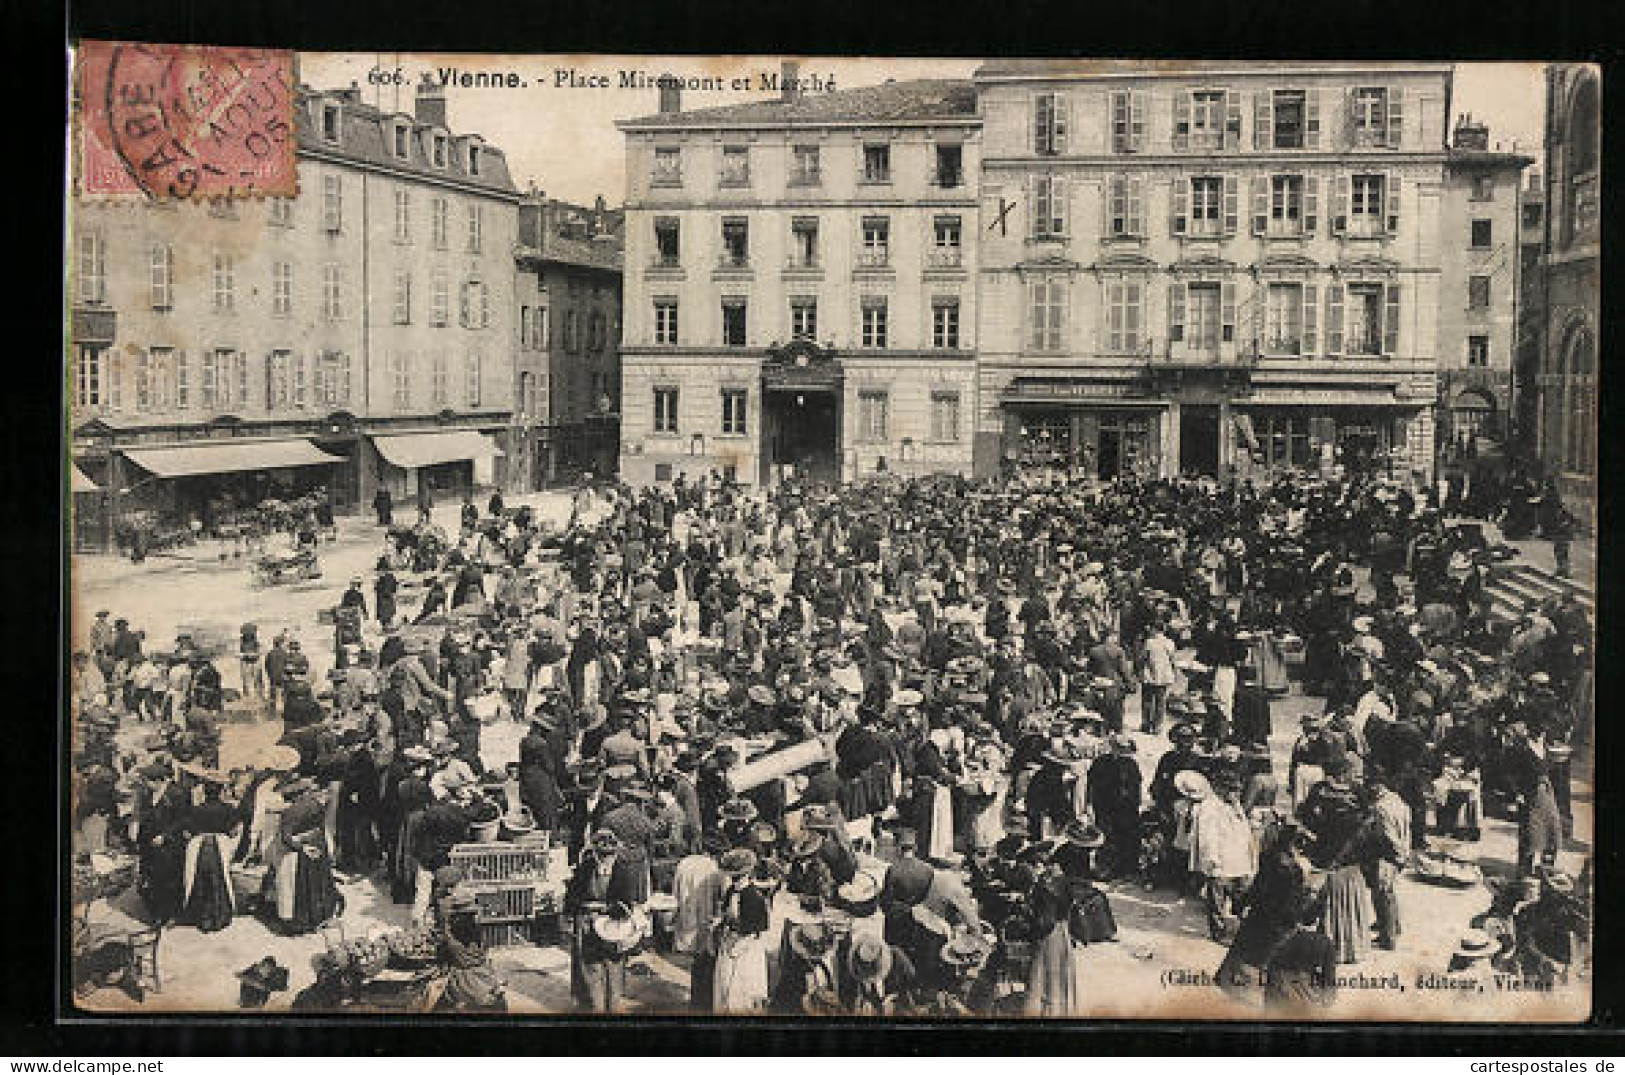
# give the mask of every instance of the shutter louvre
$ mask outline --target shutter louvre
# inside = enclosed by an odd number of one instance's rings
[[[1270,148],[1272,132],[1272,91],[1266,89],[1256,92],[1254,103],[1254,117],[1253,146],[1255,150],[1264,150]]]
[[[1236,294],[1236,288],[1234,283],[1227,280],[1221,284],[1221,305],[1222,341],[1226,343],[1234,342],[1236,336],[1237,317]]]
[[[1341,355],[1343,349],[1344,321],[1343,284],[1332,284],[1327,286],[1326,349],[1327,354],[1333,356]]]
[[[1052,107],[1053,97],[1048,94],[1039,94],[1034,97],[1033,122],[1033,146],[1035,153],[1050,153],[1050,141],[1049,134],[1051,127]]]
[[[1189,180],[1183,176],[1176,176],[1171,184],[1170,207],[1170,232],[1176,236],[1184,236],[1187,230],[1189,207]]]
[[[1305,104],[1305,146],[1310,149],[1318,149],[1320,145],[1320,120],[1319,97],[1319,88],[1311,88],[1306,91]]]
[[[1306,284],[1303,288],[1302,323],[1303,341],[1301,353],[1306,357],[1315,357],[1318,353],[1318,287],[1313,284]]]
[[[1313,235],[1318,227],[1319,205],[1319,188],[1320,182],[1318,176],[1305,176],[1304,181],[1303,230],[1304,235]]]
[[[1170,342],[1182,341],[1184,337],[1186,298],[1185,290],[1186,286],[1182,281],[1169,284],[1168,298],[1169,336]]]
[[[1173,147],[1176,152],[1183,152],[1189,150],[1191,115],[1191,101],[1187,91],[1177,90],[1173,99]]]
[[[1105,236],[1116,236],[1118,232],[1114,225],[1114,220],[1118,212],[1119,185],[1121,177],[1115,175],[1108,178],[1102,189],[1101,234]]]
[[[1351,147],[1356,143],[1358,128],[1358,110],[1357,89],[1351,88],[1345,91],[1344,112],[1344,132],[1343,143],[1345,148]]]
[[[1350,203],[1350,177],[1346,174],[1340,174],[1335,177],[1335,189],[1331,225],[1332,232],[1336,235],[1343,235],[1347,228]]]
[[[1400,323],[1400,283],[1389,283],[1386,287],[1384,316],[1383,321],[1383,353],[1390,357],[1397,355]]]
[[[1389,87],[1387,95],[1387,103],[1386,144],[1391,148],[1400,149],[1403,139],[1403,88],[1398,86]]]
[[[1145,92],[1140,90],[1134,90],[1129,93],[1130,121],[1130,146],[1133,151],[1143,151],[1145,138]]]
[[[1386,204],[1386,228],[1389,233],[1394,234],[1399,231],[1401,187],[1400,175],[1396,172],[1389,172],[1384,182],[1384,192]]]
[[[1133,236],[1141,236],[1145,235],[1144,218],[1144,209],[1143,178],[1139,176],[1130,176],[1126,178],[1127,194],[1128,233]]]
[[[1269,176],[1254,176],[1251,181],[1251,200],[1252,234],[1262,236],[1267,230],[1269,210],[1270,180]]]
[[[1070,132],[1069,113],[1069,99],[1066,94],[1058,93],[1054,95],[1054,138],[1052,152],[1057,154],[1066,152]]]
[[[1239,184],[1238,177],[1234,175],[1226,175],[1223,179],[1223,226],[1225,235],[1235,235],[1239,224]]]

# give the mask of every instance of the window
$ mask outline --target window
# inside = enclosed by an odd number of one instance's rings
[[[859,265],[866,267],[886,267],[889,263],[889,217],[867,217],[862,220],[861,226],[862,248],[859,255]]]
[[[247,403],[248,387],[247,357],[231,349],[222,348],[207,352],[203,355],[202,402],[205,407],[224,408]],[[138,381],[138,409],[141,405],[139,397],[140,386]]]
[[[749,152],[747,147],[724,147],[719,184],[724,187],[744,187],[750,184],[749,159]]]
[[[1258,221],[1255,205],[1255,231],[1261,230],[1270,236],[1285,237],[1299,236],[1305,232],[1305,205],[1304,198],[1305,182],[1302,176],[1291,175],[1287,176],[1273,176],[1268,179],[1269,203],[1267,220]]]
[[[680,186],[682,181],[681,170],[681,153],[678,147],[657,147],[654,152],[651,182],[655,186]]]
[[[216,313],[230,313],[235,309],[234,266],[233,254],[219,250],[213,257],[213,307]]]
[[[550,331],[549,308],[545,306],[533,308],[532,313],[533,322],[531,336],[533,347],[539,350],[546,350],[550,345]]]
[[[406,271],[398,271],[394,274],[393,287],[393,319],[395,324],[409,324],[411,307],[411,274]]]
[[[406,355],[399,353],[393,353],[388,356],[388,369],[392,387],[392,405],[398,411],[405,411],[411,407],[411,390],[409,361]]]
[[[1042,175],[1033,178],[1032,211],[1031,225],[1033,239],[1059,238],[1066,234],[1066,199],[1065,180],[1058,176]]]
[[[1470,335],[1467,341],[1467,366],[1480,368],[1489,366],[1489,337],[1485,335]]]
[[[959,392],[931,392],[931,439],[939,444],[957,444],[959,440]]]
[[[936,145],[935,150],[936,165],[933,182],[938,186],[945,188],[956,188],[963,185],[962,158],[962,146],[957,145]]]
[[[173,405],[176,409],[185,410],[191,406],[190,384],[190,372],[188,356],[184,353],[174,352],[172,368]]]
[[[269,198],[268,219],[270,224],[280,227],[291,227],[293,222],[293,214],[294,200],[290,198]]]
[[[741,217],[726,217],[721,220],[722,241],[723,247],[721,263],[724,267],[743,268],[749,266],[749,236],[748,219]]]
[[[531,337],[531,307],[522,304],[519,316],[519,331],[520,335],[519,344],[521,350],[529,350],[534,346]]]
[[[680,220],[674,217],[657,217],[654,222],[656,250],[656,266],[664,268],[676,268],[680,266]]]
[[[431,359],[431,388],[432,406],[443,408],[449,404],[449,357],[443,352],[435,352]]]
[[[1385,87],[1361,87],[1354,91],[1352,106],[1352,128],[1356,146],[1382,146],[1390,144],[1389,113],[1389,93]]]
[[[323,266],[323,318],[331,323],[342,320],[344,315],[341,272],[338,263],[328,263]]]
[[[932,344],[935,349],[957,350],[960,346],[960,303],[957,298],[933,299],[932,308]]]
[[[141,352],[136,355],[134,386],[135,410],[139,413],[148,413],[151,409],[152,357],[149,352]]]
[[[434,166],[438,168],[445,168],[447,163],[447,136],[442,133],[436,133],[432,140],[432,158]]]
[[[396,243],[410,243],[410,189],[403,187],[398,187],[394,192],[394,236]]]
[[[794,268],[815,268],[819,265],[818,252],[819,222],[816,218],[802,217],[793,219],[791,225],[792,236],[790,266]]]
[[[100,233],[88,231],[80,233],[78,245],[78,277],[80,302],[98,304],[106,302],[106,252],[105,241]]]
[[[679,396],[677,387],[664,386],[654,388],[653,393],[654,414],[653,419],[653,432],[660,434],[675,434],[679,432],[678,419],[678,408]]]
[[[678,302],[674,300],[657,300],[654,305],[655,319],[655,344],[675,345],[678,341]]]
[[[102,349],[88,346],[80,346],[77,350],[75,366],[75,400],[78,407],[83,409],[98,408],[103,405],[102,364]]]
[[[1033,151],[1042,155],[1056,155],[1065,151],[1067,136],[1067,106],[1065,96],[1053,93],[1041,93],[1034,98]]]
[[[448,200],[442,196],[437,196],[432,200],[431,207],[432,241],[435,249],[440,250],[448,249]]]
[[[722,417],[721,432],[726,435],[745,435],[747,431],[747,419],[748,397],[747,389],[726,388],[721,390]]]
[[[316,360],[314,392],[317,402],[327,406],[349,403],[351,392],[351,363],[349,354],[329,351],[319,355]]]
[[[449,319],[449,281],[445,270],[436,269],[432,278],[430,323],[435,326],[445,326]]]
[[[476,203],[469,203],[467,207],[467,251],[471,253],[479,253],[482,248],[482,207]]]
[[[1105,342],[1107,351],[1113,354],[1126,354],[1138,351],[1142,341],[1144,286],[1138,281],[1108,281],[1106,285],[1107,338]]]
[[[742,347],[746,346],[747,332],[747,305],[744,299],[723,299],[722,310],[723,346]]]
[[[409,129],[405,123],[396,123],[393,127],[393,147],[395,156],[403,159],[409,156]]]
[[[482,367],[482,355],[477,351],[473,351],[466,356],[464,369],[467,404],[471,409],[481,406]]]
[[[1244,415],[1254,431],[1257,453],[1263,456],[1262,462],[1269,467],[1304,467],[1312,464],[1312,442],[1309,431],[1310,419],[1306,414],[1276,413],[1274,408],[1263,408]]]
[[[323,175],[323,228],[330,233],[339,233],[342,227],[342,177],[334,174]]]
[[[291,394],[291,386],[290,353],[285,350],[273,350],[267,355],[266,370],[266,408],[272,410],[286,407],[290,404]]]
[[[1347,287],[1348,305],[1346,326],[1347,350],[1349,354],[1378,355],[1383,354],[1383,287],[1379,284],[1352,284]]]
[[[481,155],[479,146],[470,144],[468,148],[468,171],[471,176],[479,176]]]
[[[172,308],[174,295],[173,291],[174,259],[173,248],[166,244],[153,245],[150,254],[150,302],[153,310],[166,311]]]
[[[868,296],[861,299],[860,314],[861,330],[860,334],[861,346],[868,348],[884,348],[888,346],[888,302],[883,296]]]
[[[863,181],[869,183],[889,183],[891,178],[890,146],[886,144],[870,144],[863,147]]]
[[[489,326],[489,289],[483,281],[475,279],[464,282],[462,290],[462,306],[460,312],[460,322],[463,327],[473,329],[482,329]]]
[[[1218,350],[1222,332],[1223,322],[1221,318],[1221,285],[1214,283],[1192,283],[1186,289],[1186,316],[1184,324],[1184,339],[1191,350],[1202,352],[1214,352]]]
[[[292,263],[286,259],[273,262],[272,283],[272,312],[274,316],[286,317],[292,314]]]
[[[594,310],[590,315],[588,334],[588,350],[594,352],[600,352],[605,349],[607,342],[606,319],[603,312]]]
[[[177,367],[175,349],[168,347],[151,347],[144,357],[149,362],[146,405],[142,407],[141,371],[138,364],[137,401],[138,408],[160,413],[170,410],[175,405]]]
[[[1303,320],[1304,299],[1303,288],[1300,284],[1269,284],[1267,292],[1264,350],[1272,355],[1296,355],[1304,353]]]
[[[1145,134],[1144,119],[1145,96],[1143,91],[1116,91],[1111,94],[1111,148],[1114,153],[1128,153],[1143,151]]]
[[[1276,149],[1301,149],[1307,146],[1307,123],[1306,94],[1301,90],[1277,90],[1273,92],[1272,108],[1268,116],[1271,134],[1269,144]]]
[[[819,146],[814,145],[799,145],[792,148],[792,157],[789,184],[795,186],[817,186],[821,181],[820,154]]]
[[[1221,234],[1223,222],[1224,181],[1219,177],[1198,177],[1190,179],[1190,191],[1191,195],[1188,233],[1200,236],[1213,236]]]
[[[1491,219],[1473,219],[1471,223],[1471,246],[1475,249],[1488,249],[1493,245],[1492,238],[1493,232]]]
[[[1491,278],[1487,275],[1475,275],[1468,277],[1469,293],[1468,302],[1469,308],[1477,310],[1487,309],[1490,305],[1491,289]]]
[[[1189,93],[1190,118],[1188,136],[1188,147],[1200,150],[1215,150],[1223,148],[1225,143],[1227,94],[1221,90],[1206,90]]]
[[[338,142],[340,138],[340,110],[338,104],[324,103],[321,109],[321,130],[323,138],[330,142]]]
[[[1030,319],[1029,346],[1031,350],[1046,351],[1057,351],[1061,349],[1065,301],[1065,282],[1059,278],[1044,278],[1030,283]]]
[[[869,390],[860,392],[858,397],[859,407],[857,436],[862,441],[870,443],[883,442],[887,439],[889,399],[888,392]]]
[[[308,391],[305,360],[303,355],[292,355],[290,358],[291,402],[294,407],[301,408],[307,406],[307,391]]]
[[[1384,230],[1384,221],[1386,177],[1382,175],[1354,175],[1351,180],[1348,225],[1349,233],[1360,236],[1380,235]]]
[[[1113,238],[1125,238],[1140,237],[1144,235],[1143,183],[1139,176],[1120,175],[1111,176],[1107,183],[1106,234]]]
[[[816,339],[818,329],[817,300],[813,298],[792,298],[790,304],[791,337],[801,339]]]
[[[1492,175],[1486,174],[1472,176],[1472,186],[1471,199],[1475,201],[1492,201],[1494,197],[1494,179]]]

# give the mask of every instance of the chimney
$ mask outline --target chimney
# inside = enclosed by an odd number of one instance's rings
[[[1489,147],[1489,127],[1482,121],[1475,123],[1470,113],[1458,118],[1454,133],[1453,145],[1455,149],[1488,151]]]
[[[416,89],[415,114],[418,123],[447,128],[447,114],[446,99],[443,86],[436,82],[431,75],[425,73]]]
[[[603,235],[606,206],[605,199],[601,194],[595,198],[590,227],[590,235],[595,238]]]
[[[799,83],[799,65],[797,61],[786,60],[781,63],[781,77],[780,82],[781,100],[786,103],[793,103],[801,98],[801,89]]]
[[[657,81],[659,92],[659,113],[664,114],[675,114],[681,112],[681,83],[675,76],[663,75]]]

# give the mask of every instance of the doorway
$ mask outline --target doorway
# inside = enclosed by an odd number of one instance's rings
[[[840,479],[840,429],[838,396],[835,392],[818,390],[770,390],[764,394],[766,427],[764,460],[768,467],[763,484],[783,476],[787,467],[801,481],[834,483]]]
[[[1217,477],[1219,460],[1219,408],[1215,405],[1187,405],[1181,408],[1180,423],[1179,468],[1182,475]]]

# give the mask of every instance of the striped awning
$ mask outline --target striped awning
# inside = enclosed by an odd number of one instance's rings
[[[503,456],[505,454],[491,437],[474,430],[380,436],[373,436],[372,440],[380,455],[388,462],[398,467],[410,469],[443,463]]]
[[[123,453],[134,464],[160,477],[168,478],[333,464],[343,462],[342,458],[322,451],[305,438],[201,444],[149,449],[125,449]]]

